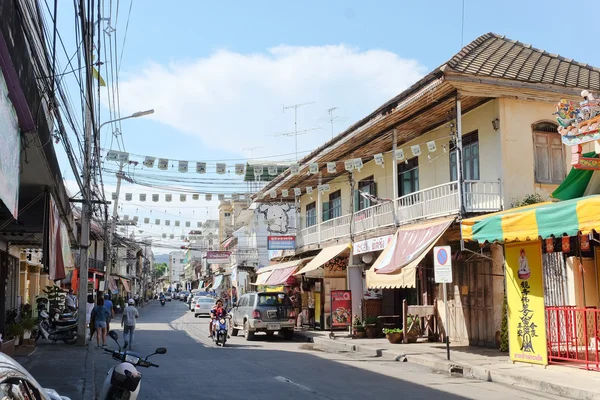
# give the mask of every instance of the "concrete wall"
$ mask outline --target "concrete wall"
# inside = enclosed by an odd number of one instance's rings
[[[600,306],[598,288],[597,271],[595,263],[593,259],[585,258],[583,260],[583,266],[577,257],[569,257],[567,260],[567,266],[573,273],[573,284],[575,296],[575,305],[580,308],[583,308],[589,306],[598,307]]]

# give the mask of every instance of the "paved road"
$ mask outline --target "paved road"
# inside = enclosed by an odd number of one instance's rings
[[[414,364],[315,351],[310,345],[257,335],[255,342],[246,342],[243,337],[232,337],[225,348],[216,347],[208,337],[208,318],[194,318],[182,302],[172,301],[162,307],[156,302],[151,303],[142,310],[138,326],[136,350],[145,355],[160,346],[168,347],[168,354],[152,359],[161,368],[143,370],[142,399],[184,398],[189,399],[245,399],[249,400],[290,399],[351,399],[400,397],[404,399],[431,399],[440,397],[446,399],[558,399],[558,397],[548,396],[491,383],[446,376]],[[99,389],[106,372],[114,363],[109,356],[96,354],[96,382]]]

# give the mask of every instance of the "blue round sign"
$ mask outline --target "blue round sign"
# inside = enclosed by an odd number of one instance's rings
[[[437,260],[440,265],[444,265],[447,263],[448,259],[448,255],[445,249],[440,249],[437,254]]]

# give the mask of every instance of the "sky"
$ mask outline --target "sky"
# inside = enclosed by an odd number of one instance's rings
[[[464,1],[464,26],[462,20],[462,0],[408,2],[404,1],[281,1],[243,1],[213,2],[193,0],[103,0],[104,17],[109,16],[120,61],[118,93],[121,116],[152,108],[155,114],[103,127],[101,147],[119,149],[111,134],[116,128],[120,129],[124,149],[140,162],[143,156],[165,157],[171,160],[206,161],[208,170],[205,183],[193,183],[198,192],[231,193],[244,190],[233,170],[233,164],[252,158],[292,162],[345,129],[446,61],[468,43],[484,33],[493,32],[578,61],[600,66],[600,55],[575,37],[560,20],[564,1]],[[179,192],[170,187],[165,190],[124,183],[119,215],[159,218],[179,218],[193,222],[217,217],[217,200],[177,202],[135,203],[123,201],[125,193],[172,193],[179,199]],[[61,66],[76,49],[73,2],[60,1],[58,24],[67,51],[61,55]],[[111,91],[116,82],[106,70],[111,62],[101,55],[101,74],[110,84],[102,91],[100,121],[111,120]],[[164,174],[158,185],[184,187],[198,174],[190,172],[177,184],[177,172],[164,172],[138,167],[129,174]],[[74,192],[78,191],[61,144],[56,144],[67,186]],[[180,234],[180,230],[148,225],[140,235]],[[116,181],[113,173],[105,172],[106,193],[109,198]],[[78,90],[73,76],[66,76],[65,81],[76,103]],[[225,175],[216,175],[214,170],[219,159],[227,163],[229,172]],[[588,3],[585,12],[592,16],[600,11],[600,3]],[[296,128],[293,109],[283,107],[309,103],[298,108]],[[282,135],[296,130],[305,132],[297,137]],[[115,165],[105,161],[105,167],[115,169]],[[327,110],[337,106],[331,117]],[[110,23],[102,20],[103,30]]]

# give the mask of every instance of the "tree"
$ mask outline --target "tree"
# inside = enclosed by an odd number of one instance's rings
[[[154,278],[157,279],[164,275],[168,267],[166,263],[159,263],[154,265],[154,269],[153,274]]]

